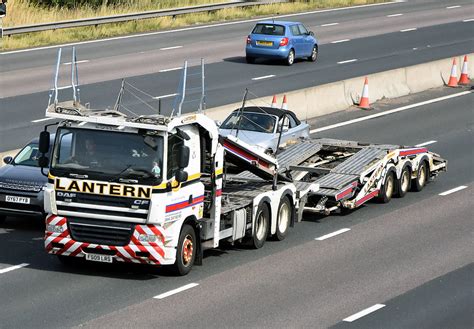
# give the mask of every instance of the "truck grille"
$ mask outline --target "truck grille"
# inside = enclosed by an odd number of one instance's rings
[[[97,220],[80,218],[68,218],[68,225],[71,236],[74,240],[81,242],[118,246],[123,246],[128,245],[136,225],[132,224],[112,221]]]

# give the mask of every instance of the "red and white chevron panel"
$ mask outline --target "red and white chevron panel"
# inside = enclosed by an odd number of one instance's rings
[[[87,248],[90,253],[91,249],[104,250],[110,250],[115,251],[114,259],[118,261],[157,265],[162,264],[165,257],[163,247],[165,239],[163,234],[156,225],[136,225],[129,244],[125,246],[120,246],[102,245],[77,241],[73,240],[68,230],[66,217],[51,215],[46,220],[46,225],[59,225],[63,227],[63,233],[45,232],[45,248],[48,253],[59,255],[81,257],[85,257],[84,249]],[[156,235],[159,239],[155,242],[143,242],[139,241],[139,234]],[[148,252],[150,257],[138,257],[135,252]],[[61,248],[53,248],[53,243],[65,245]]]

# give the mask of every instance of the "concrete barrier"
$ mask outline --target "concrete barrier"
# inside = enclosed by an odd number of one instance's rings
[[[448,58],[416,65],[367,75],[369,82],[369,99],[372,103],[384,98],[394,98],[443,86],[449,79],[452,63],[452,58]],[[284,93],[278,94],[278,103],[282,100],[284,94],[288,96],[289,109],[294,111],[300,119],[311,118],[347,109],[359,100],[365,76],[355,78]],[[231,111],[241,107],[241,102],[209,109],[205,112],[215,120],[224,120]],[[250,100],[250,104],[263,106],[270,106],[271,96]],[[474,54],[468,54],[468,70],[470,78],[474,78]],[[457,57],[458,79],[461,73],[464,56]]]

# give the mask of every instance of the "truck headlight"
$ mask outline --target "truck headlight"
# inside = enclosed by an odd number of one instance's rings
[[[47,226],[46,224],[46,229],[48,232],[57,233],[63,233],[64,231],[64,229],[62,225],[56,225],[48,224]]]
[[[138,240],[141,242],[149,242],[153,243],[157,242],[158,239],[156,235],[141,234],[138,236]]]

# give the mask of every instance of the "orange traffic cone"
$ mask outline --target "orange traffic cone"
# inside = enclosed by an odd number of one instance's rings
[[[365,80],[364,85],[362,92],[362,95],[358,106],[361,108],[366,109],[370,109],[369,98],[368,82],[368,78],[366,76]]]
[[[288,110],[287,98],[285,94],[284,96],[283,99],[283,101],[281,109],[284,110]]]
[[[468,63],[467,55],[465,55],[460,78],[457,84],[466,85],[470,83],[470,80],[468,74],[468,66],[467,61]]]
[[[457,78],[457,69],[456,58],[453,59],[453,64],[451,69],[451,73],[447,86],[452,87],[458,87]]]
[[[274,95],[272,101],[271,107],[273,108],[277,108],[277,100],[276,95]]]

